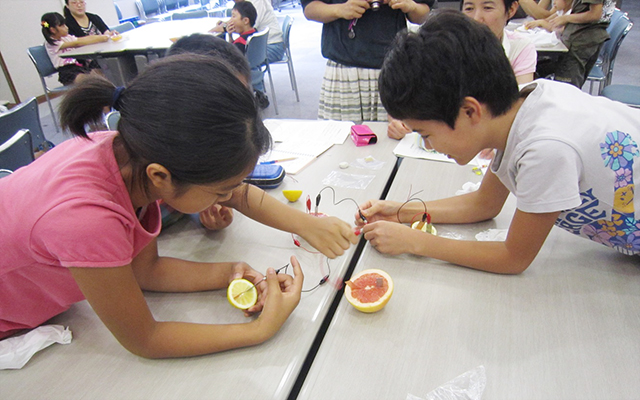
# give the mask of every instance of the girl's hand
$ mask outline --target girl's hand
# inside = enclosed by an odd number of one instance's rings
[[[256,322],[260,325],[258,329],[262,329],[266,337],[272,337],[280,328],[299,303],[304,279],[304,276],[298,261],[293,255],[290,260],[294,273],[294,277],[284,274],[276,274],[273,268],[267,269],[267,279],[268,291],[267,296],[262,313]]]
[[[552,18],[549,19],[549,25],[551,29],[548,30],[553,30],[558,29],[566,25],[567,24],[569,20],[567,15],[564,15],[560,16],[556,16]]]
[[[349,20],[361,18],[364,12],[370,8],[370,3],[366,0],[349,0],[346,2],[341,4],[339,9],[338,14],[340,18]]]
[[[232,223],[233,219],[233,211],[231,208],[223,206],[218,204],[214,204],[214,205],[203,211],[199,215],[200,221],[204,227],[210,230],[217,230],[224,229]]]
[[[411,237],[416,234],[426,235],[423,232],[414,230],[405,225],[386,221],[380,221],[366,224],[362,229],[363,234],[365,239],[369,241],[374,248],[380,252],[385,254],[396,255],[406,253],[412,253]]]
[[[258,300],[255,305],[243,311],[246,317],[250,316],[261,311],[265,302],[267,295],[267,285],[264,279],[264,275],[250,267],[247,263],[239,262],[233,266],[229,280],[229,283],[234,280],[243,278],[255,284],[258,292]]]
[[[353,228],[345,222],[335,217],[312,217],[311,222],[300,235],[312,246],[326,256],[333,259],[341,255],[349,248],[351,244],[356,244],[359,240],[353,231]]]
[[[369,223],[379,221],[385,221],[398,222],[397,213],[402,203],[392,201],[370,200],[360,206],[360,209]],[[365,224],[360,215],[356,211],[355,218],[355,222],[358,227],[364,226]]]

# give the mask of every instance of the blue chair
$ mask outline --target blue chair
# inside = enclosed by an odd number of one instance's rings
[[[204,18],[208,17],[208,11],[203,9],[199,9],[201,10],[187,11],[189,12],[179,13],[173,13],[171,17],[173,21],[174,20],[194,19],[199,18]]]
[[[136,0],[135,3],[138,10],[139,15],[140,19],[145,20],[150,20],[152,16],[156,16],[159,18],[153,18],[154,21],[156,19],[161,20],[163,19],[159,17],[162,13],[162,5],[159,0]]]
[[[115,31],[121,34],[128,31],[135,29],[135,25],[131,21],[127,21],[127,22],[122,23],[113,27],[110,27],[109,30],[114,31]]]
[[[277,104],[272,77],[267,55],[268,28],[250,36],[247,42],[246,49],[246,55],[250,68],[253,69],[258,68],[262,73],[260,77],[261,79],[264,75],[264,70],[268,73],[274,107],[276,115],[278,114]],[[256,84],[256,78],[254,78],[252,84]]]
[[[293,21],[293,18],[287,15],[282,22],[283,42],[285,49],[284,59],[270,64],[279,64],[286,63],[288,67],[289,74],[292,90],[294,90],[296,95],[296,99],[299,103],[299,96],[297,84],[291,55],[290,42],[290,33]]]
[[[57,73],[56,69],[53,65],[51,61],[44,45],[29,47],[27,50],[29,57],[34,65],[39,75],[44,92],[53,120],[56,132],[60,132],[49,94],[52,93],[61,93],[69,90],[71,86],[62,86],[54,88],[49,88],[46,83],[45,78],[46,78]]]
[[[3,171],[2,175],[4,176],[7,170],[9,171],[13,171],[34,161],[33,144],[31,139],[31,135],[28,129],[21,129],[15,133],[6,141],[0,144],[0,171]]]
[[[30,133],[30,139],[34,145],[31,149],[31,154],[40,150],[46,151],[53,145],[45,137],[40,122],[38,105],[35,97],[16,106],[6,113],[0,114],[0,143],[6,142],[17,132],[22,129],[27,129]]]
[[[603,89],[601,95],[610,99],[624,103],[632,107],[636,108],[640,108],[640,86],[628,85],[623,85],[618,84],[614,85],[609,85]]]
[[[626,13],[616,9],[613,13],[609,27],[607,28],[610,38],[602,47],[600,54],[599,60],[589,73],[587,80],[590,84],[589,91],[592,94],[594,82],[598,82],[598,89],[597,93],[600,94],[604,88],[610,84],[611,82],[616,55],[623,40],[634,25]]]

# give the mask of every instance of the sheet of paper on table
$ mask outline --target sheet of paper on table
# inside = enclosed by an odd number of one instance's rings
[[[404,137],[393,150],[394,154],[399,157],[404,157],[422,159],[445,162],[455,163],[455,160],[450,158],[445,155],[434,150],[425,149],[423,138],[418,133],[413,132]],[[480,168],[483,174],[485,173],[490,161],[476,157],[468,164],[474,167]]]
[[[336,121],[302,120],[286,119],[280,120],[268,119],[263,122],[271,133],[274,144],[272,151],[261,157],[260,162],[285,159],[295,157],[295,159],[277,163],[283,167],[288,174],[296,174],[327,150],[335,144],[342,144],[349,135],[352,122]]]

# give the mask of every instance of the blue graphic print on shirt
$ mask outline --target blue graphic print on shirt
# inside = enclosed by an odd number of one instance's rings
[[[634,190],[633,167],[634,159],[640,155],[637,145],[630,135],[619,131],[613,131],[606,134],[604,143],[600,143],[601,153],[605,167],[609,168],[615,172],[613,208],[610,219],[600,218],[582,228],[582,234],[597,242],[613,248],[625,254],[635,254],[640,252],[640,221],[635,218],[634,201]],[[582,194],[584,203],[585,194],[593,198],[590,192]]]

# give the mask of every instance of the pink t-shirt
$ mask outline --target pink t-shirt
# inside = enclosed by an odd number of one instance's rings
[[[67,267],[95,267],[99,268],[118,267],[130,264],[132,260],[160,231],[161,222],[158,204],[152,203],[139,221],[114,156],[112,146],[116,132],[101,132],[90,135],[93,141],[77,138],[68,140],[45,154],[28,166],[19,169],[13,174],[0,180],[0,241],[2,249],[0,253],[0,338],[8,336],[8,331],[36,327],[84,298]]]
[[[60,48],[64,42],[73,42],[78,40],[77,36],[70,35],[66,35],[52,45],[45,41],[45,47],[48,53],[50,59],[54,67],[57,69],[63,66],[76,63],[76,59],[72,58],[63,58],[59,55],[72,50],[73,49],[68,47],[69,48],[62,49]]]
[[[536,71],[537,59],[537,52],[533,43],[527,38],[505,29],[504,31],[502,44],[506,54],[511,64],[513,70],[516,77],[527,74],[533,73]]]

